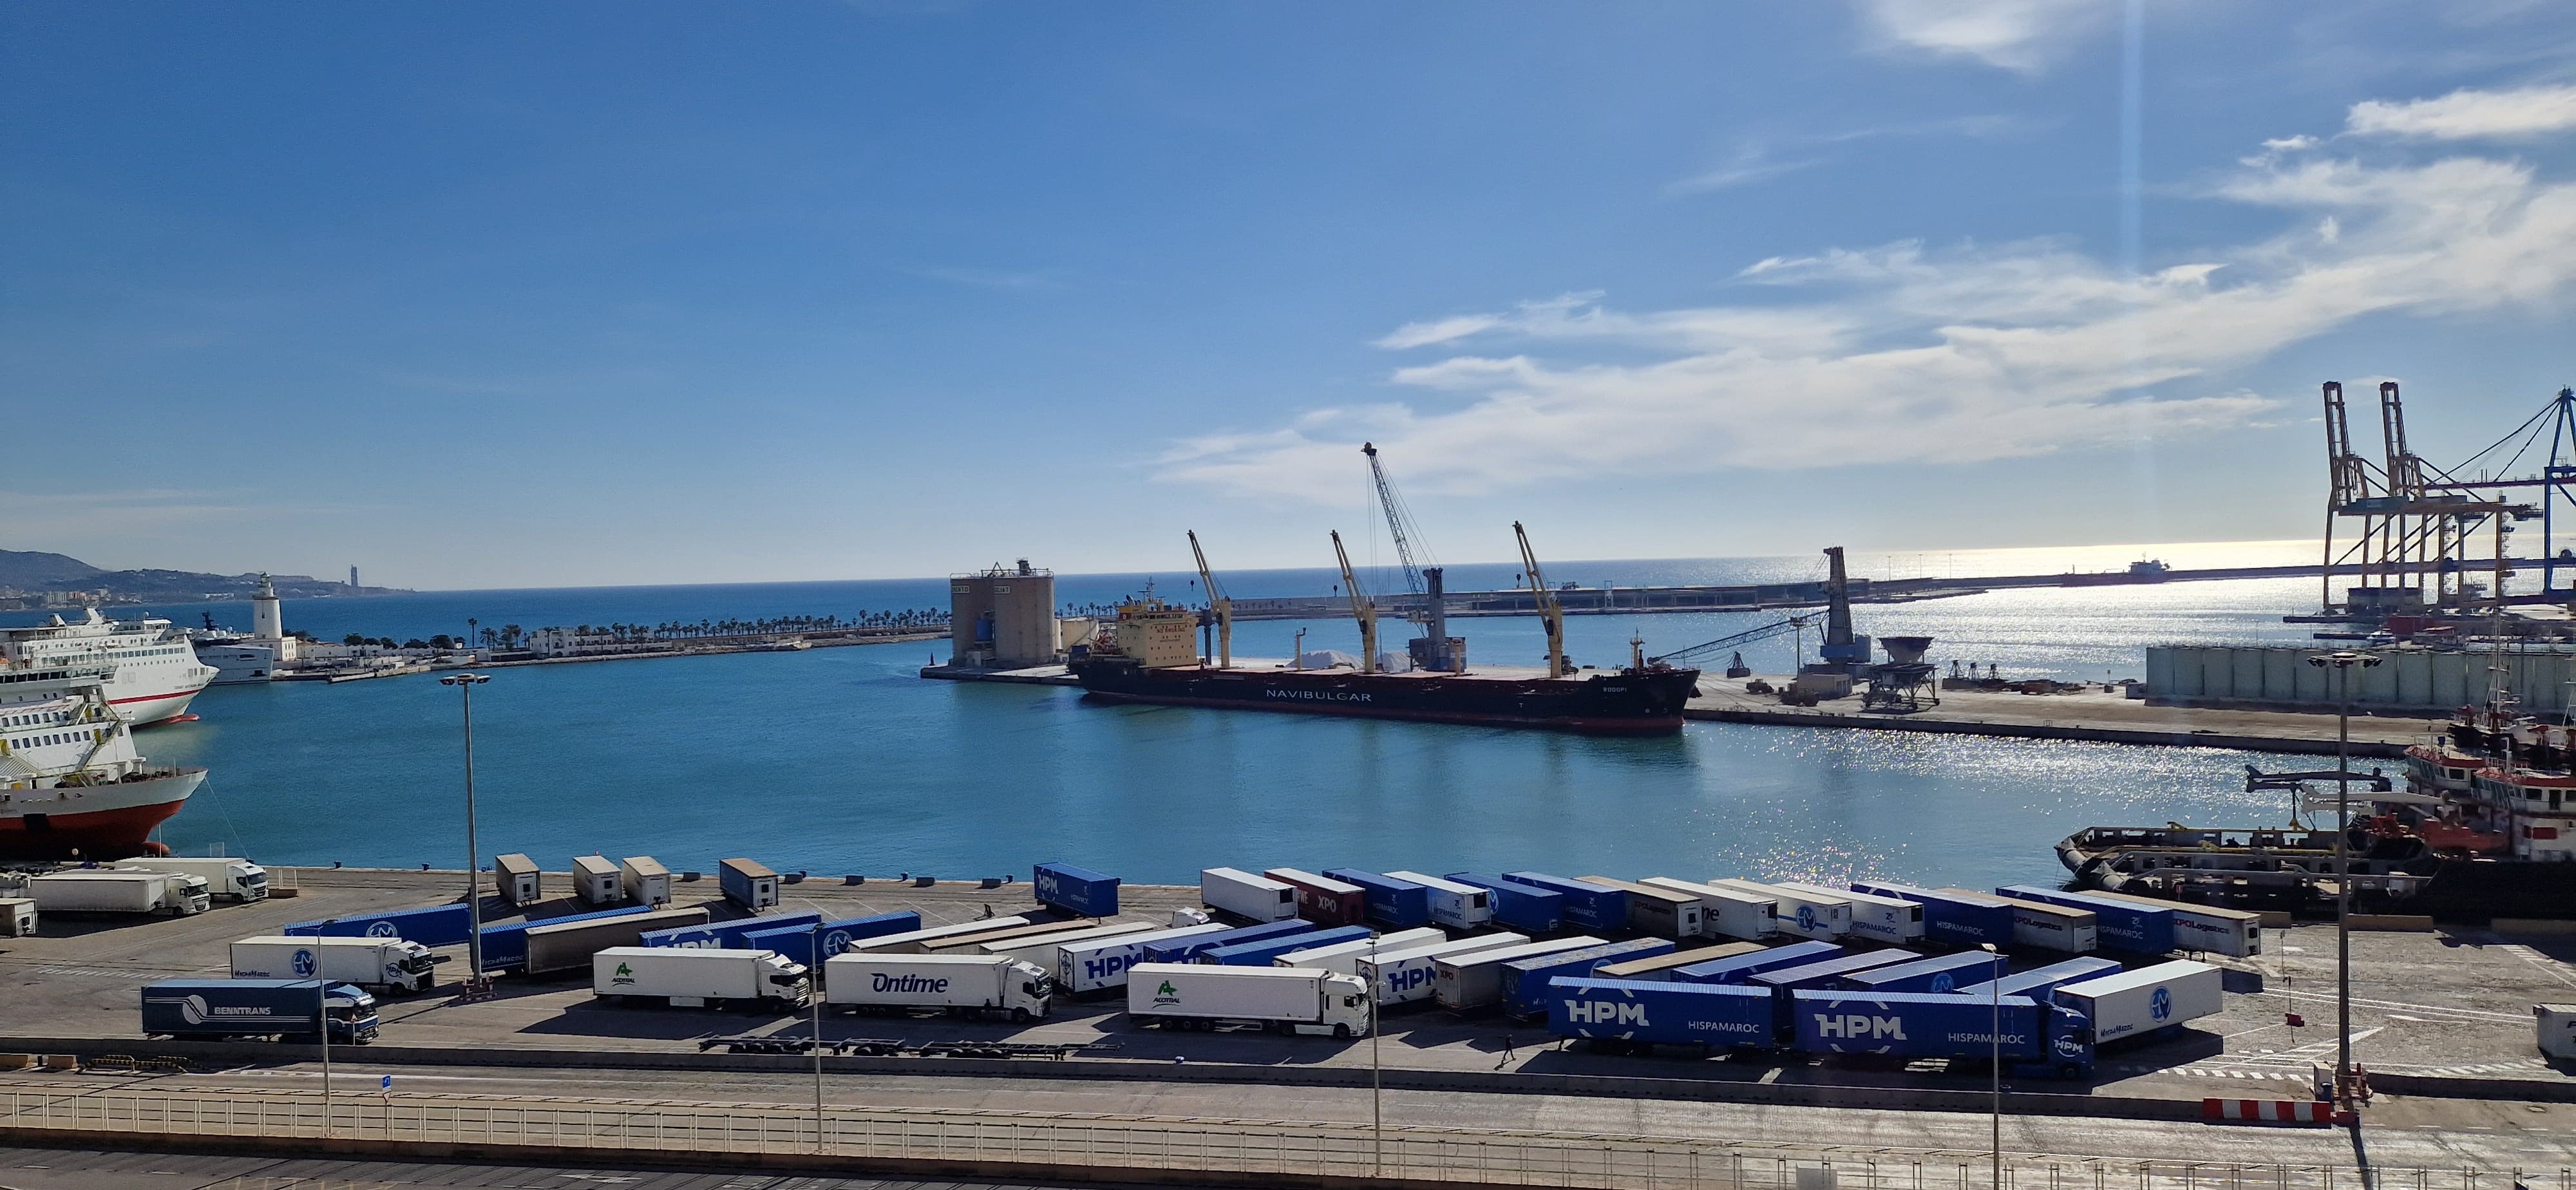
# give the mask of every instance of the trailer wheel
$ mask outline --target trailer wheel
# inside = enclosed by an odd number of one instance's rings
[[[1333,1036],[1337,1039],[1348,1040],[1351,1035],[1349,1025],[1337,1022],[1334,1026]]]

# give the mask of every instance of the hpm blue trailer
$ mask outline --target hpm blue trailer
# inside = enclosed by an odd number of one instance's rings
[[[1431,924],[1430,890],[1422,885],[1383,874],[1348,868],[1325,869],[1322,875],[1358,886],[1362,889],[1368,918],[1375,923],[1397,930],[1422,927]]]

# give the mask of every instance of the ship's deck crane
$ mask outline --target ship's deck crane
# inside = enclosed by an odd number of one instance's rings
[[[1792,616],[1775,622],[1647,659],[1650,664],[1668,664],[1686,661],[1723,650],[1802,630],[1820,618],[1822,613],[1810,613]]]
[[[1188,531],[1188,537],[1204,588],[1210,599],[1210,608],[1217,631],[1218,655],[1219,668],[1231,668],[1230,648],[1231,602],[1214,579],[1194,531]]]
[[[1561,603],[1546,583],[1522,524],[1516,521],[1513,526],[1523,560],[1525,577],[1534,596],[1538,612],[1545,628],[1548,645],[1548,670],[1550,679],[1565,677],[1568,668],[1563,648],[1564,615]]]
[[[1377,633],[1375,608],[1363,592],[1337,531],[1331,531],[1331,538],[1362,638],[1361,673],[1377,673]]]
[[[1440,672],[1454,672],[1459,668],[1450,656],[1443,591],[1443,569],[1437,566],[1424,567],[1417,564],[1412,545],[1420,532],[1386,474],[1373,443],[1363,442],[1363,453],[1367,457],[1375,489],[1410,590],[1423,601],[1419,620],[1427,628],[1427,640],[1416,659],[1425,663],[1422,668]]]

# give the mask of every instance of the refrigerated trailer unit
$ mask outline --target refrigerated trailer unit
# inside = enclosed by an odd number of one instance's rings
[[[1666,877],[1649,877],[1639,883],[1695,897],[1702,906],[1703,936],[1758,942],[1775,936],[1778,932],[1775,897],[1741,889]]]
[[[1295,890],[1298,916],[1322,926],[1352,926],[1365,922],[1367,915],[1365,890],[1357,884],[1293,868],[1280,867],[1265,870],[1262,874],[1265,878],[1289,885]]]
[[[1386,955],[1419,946],[1447,940],[1445,932],[1435,928],[1426,927],[1323,945],[1310,939],[1299,942],[1300,948],[1282,953],[1271,960],[1273,966],[1319,967],[1344,975],[1358,975],[1358,960],[1370,954]]]
[[[234,979],[324,980],[355,985],[373,992],[406,993],[425,991],[432,985],[436,960],[427,947],[398,939],[269,935],[238,940],[229,945],[230,973]]]
[[[1457,1013],[1469,1013],[1497,1007],[1503,1002],[1505,963],[1603,945],[1606,940],[1588,935],[1444,956],[1434,959],[1433,999],[1443,1009]]]
[[[1429,917],[1433,923],[1453,929],[1468,930],[1483,928],[1494,922],[1491,898],[1485,888],[1411,871],[1391,871],[1386,876],[1426,889]]]
[[[2262,952],[2261,913],[2206,905],[2182,903],[2104,890],[2089,890],[2089,896],[2168,910],[2172,913],[2176,948],[2240,958],[2259,956]]]
[[[2090,1022],[2094,1044],[2100,1046],[2150,1035],[2223,1010],[2223,975],[2218,968],[2189,960],[2177,960],[2058,986],[2052,993],[2053,1002],[2081,1013]]]
[[[1621,891],[1626,899],[1626,928],[1631,932],[1682,941],[1706,937],[1705,912],[1699,897],[1676,890],[1601,876],[1583,876],[1579,881]]]
[[[829,959],[824,966],[824,1003],[849,1012],[907,1013],[918,1008],[939,1009],[951,1015],[1005,1015],[1017,1022],[1047,1015],[1054,989],[1052,977],[1037,967],[998,955],[937,955],[849,952]]]
[[[2075,893],[2029,885],[1998,887],[1995,895],[2092,911],[2096,918],[2098,943],[2104,948],[2145,955],[2161,955],[2171,952],[2175,942],[2174,915],[2168,903],[2129,903],[2086,893]]]
[[[173,916],[189,916],[210,910],[209,881],[193,875],[132,870],[78,870],[38,876],[26,881],[25,894],[44,914],[73,913],[125,914],[167,913]]]
[[[38,907],[32,899],[20,897],[0,898],[0,936],[22,937],[35,935],[38,931],[39,917]]]
[[[619,866],[620,890],[631,903],[652,906],[667,905],[673,900],[672,878],[668,868],[655,858],[648,856],[624,857]]]
[[[2014,943],[2013,911],[2008,903],[1998,898],[1979,894],[1937,890],[1887,882],[1857,881],[1850,886],[1855,892],[1897,898],[1920,905],[1923,941],[1965,949],[1988,944],[2002,949]]]
[[[617,865],[598,854],[572,857],[571,866],[576,898],[585,903],[598,906],[616,906],[624,899]]]
[[[1491,907],[1492,919],[1497,925],[1536,936],[1556,932],[1564,922],[1564,896],[1554,891],[1520,883],[1493,873],[1454,872],[1447,875],[1448,880],[1483,890]]]
[[[1902,945],[1921,941],[1924,935],[1923,905],[1902,898],[1796,881],[1783,881],[1777,886],[1799,893],[1841,899],[1849,904],[1851,916],[1850,932],[1852,936],[1888,945]]]
[[[1999,896],[2013,913],[2013,942],[2016,947],[2047,950],[2071,954],[2092,954],[2099,946],[2098,920],[2093,911],[2031,900]]]
[[[1356,869],[1325,869],[1323,875],[1361,888],[1368,921],[1393,929],[1412,929],[1428,925],[1433,921],[1429,889],[1410,880]]]
[[[1229,928],[1212,923],[1168,928],[1112,938],[1058,944],[1057,985],[1066,995],[1083,996],[1124,987],[1130,966],[1142,960],[1142,953],[1149,945],[1225,932]]]
[[[1567,928],[1607,934],[1630,929],[1627,894],[1618,888],[1531,871],[1502,873],[1502,879],[1556,893],[1561,899],[1559,906],[1563,925]]]
[[[1033,869],[1032,886],[1035,900],[1041,905],[1063,910],[1080,917],[1099,918],[1114,917],[1119,911],[1120,878],[1065,863],[1050,862],[1036,864]]]
[[[1405,950],[1386,950],[1374,955],[1362,954],[1354,964],[1354,973],[1371,987],[1381,1006],[1388,1006],[1428,1001],[1434,997],[1439,959],[1523,945],[1531,941],[1527,936],[1507,931],[1464,938],[1418,944]]]
[[[494,870],[498,894],[506,904],[522,908],[542,900],[540,867],[531,857],[523,853],[508,853],[495,857]]]
[[[592,956],[595,997],[625,1003],[652,1002],[674,1007],[731,1007],[792,1011],[807,1007],[812,991],[808,968],[766,949],[626,946],[603,949]]]
[[[1268,1031],[1352,1038],[1366,1036],[1373,1016],[1363,981],[1321,969],[1148,963],[1133,968],[1126,991],[1130,1020],[1139,1026],[1178,1029],[1209,1029],[1228,1023],[1256,1023]]]
[[[1297,891],[1290,885],[1238,869],[1221,867],[1201,870],[1202,902],[1211,909],[1257,924],[1294,919],[1298,912]]]
[[[745,858],[728,858],[720,862],[718,871],[720,888],[724,897],[746,912],[755,913],[780,905],[781,881],[777,873],[758,861]]]
[[[1715,887],[1732,889],[1772,899],[1775,903],[1774,925],[1778,932],[1810,940],[1831,941],[1845,937],[1852,932],[1852,903],[1844,897],[1804,891],[1736,878],[1715,878],[1705,882]]]

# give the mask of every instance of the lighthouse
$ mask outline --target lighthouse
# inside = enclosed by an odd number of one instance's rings
[[[272,649],[276,662],[285,663],[295,660],[295,642],[286,636],[283,627],[281,602],[268,575],[263,573],[257,590],[252,599],[252,637],[254,642]]]

